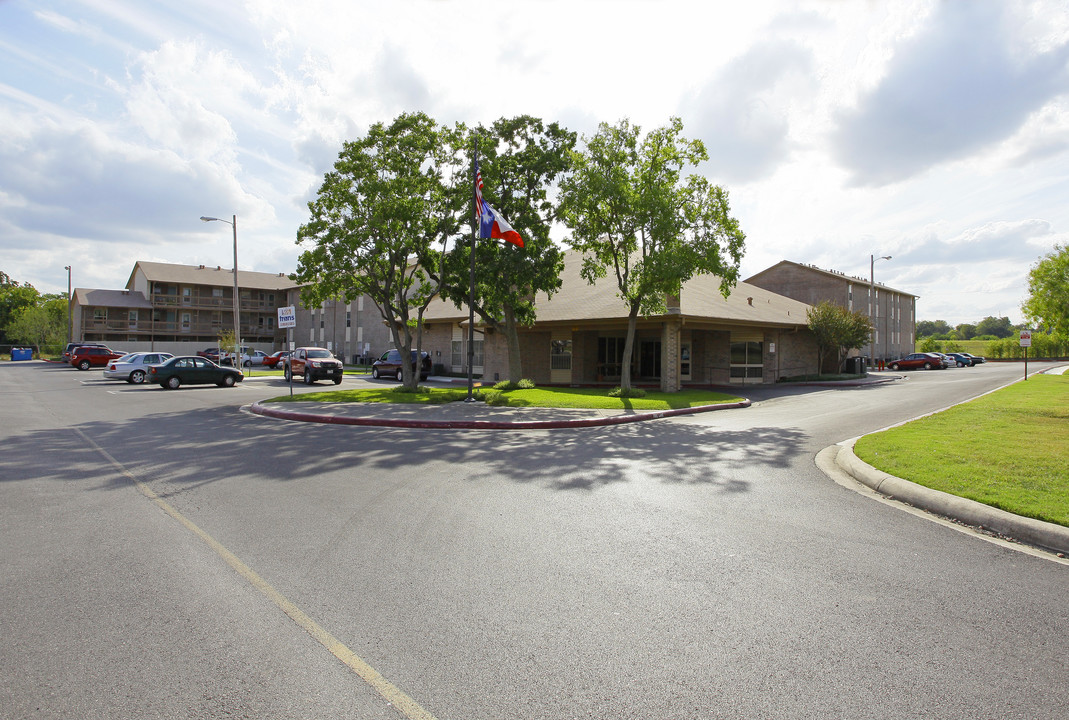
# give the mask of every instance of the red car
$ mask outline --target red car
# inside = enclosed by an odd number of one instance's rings
[[[945,369],[947,366],[941,356],[935,353],[913,353],[901,359],[890,362],[888,366],[891,370],[922,369]]]
[[[98,366],[104,367],[111,361],[123,357],[125,353],[117,353],[106,347],[100,346],[83,346],[73,350],[70,362],[72,366],[81,370],[87,370],[91,367]]]
[[[290,351],[278,351],[271,354],[264,358],[262,365],[265,367],[277,367],[284,359],[290,355]]]

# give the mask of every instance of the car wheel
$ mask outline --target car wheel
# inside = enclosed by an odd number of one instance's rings
[[[924,370],[930,370],[933,368],[932,367],[931,363],[925,363],[923,367]]]
[[[234,387],[235,383],[235,379],[233,375],[227,374],[223,379],[221,385],[225,387]]]
[[[90,367],[90,363],[88,360],[84,360],[79,363],[78,368],[80,370],[88,370]]]
[[[292,375],[289,366],[284,367],[284,378],[287,383],[292,381]]]
[[[342,381],[342,377],[337,377],[333,379],[333,383],[336,385],[340,385]]]
[[[131,373],[129,378],[129,382],[135,384],[140,384],[144,382],[145,378],[145,372],[141,370],[136,370]]]
[[[181,379],[177,376],[172,376],[166,380],[166,387],[173,390],[179,388],[181,384]]]
[[[399,368],[396,372],[396,380],[399,382],[403,382],[403,370]]]
[[[303,378],[306,385],[312,385],[315,381],[310,371],[306,368]]]
[[[375,379],[379,379],[380,377],[379,371],[378,367],[373,367],[372,370],[372,378]]]
[[[244,367],[248,368],[251,367],[251,363],[252,364],[250,360],[247,360],[243,363]]]
[[[889,366],[891,370],[896,371],[899,369],[899,365],[897,363],[893,363]]]

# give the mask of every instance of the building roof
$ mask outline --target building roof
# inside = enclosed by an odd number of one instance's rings
[[[826,270],[813,265],[783,260],[778,263],[757,273],[746,279],[747,284],[751,282],[784,267],[792,267],[849,282],[856,282],[867,286],[871,283],[869,279],[855,276],[851,276],[841,272],[832,270]],[[915,298],[919,296],[875,282],[873,286],[885,291]]]
[[[128,290],[116,290],[81,288],[75,288],[74,293],[74,303],[79,306],[86,307],[119,307],[135,309],[152,309],[151,303],[139,292]]]
[[[712,275],[692,277],[681,290],[679,314],[686,318],[702,321],[761,326],[806,326],[809,305],[746,283],[738,283],[726,299],[720,293],[720,278]],[[608,321],[627,321],[628,307],[619,296],[612,273],[591,285],[581,277],[582,255],[576,251],[566,251],[564,269],[561,275],[562,287],[551,297],[542,291],[536,295],[537,323],[552,323]],[[465,320],[468,316],[467,308],[458,309],[448,301],[434,301],[425,315],[426,320]]]
[[[149,281],[195,285],[232,287],[234,283],[233,270],[219,266],[187,265],[142,261],[136,261],[127,284],[127,288],[132,288],[134,276],[139,268]],[[286,290],[297,286],[287,277],[285,273],[265,273],[238,269],[238,284],[240,288],[271,290]]]

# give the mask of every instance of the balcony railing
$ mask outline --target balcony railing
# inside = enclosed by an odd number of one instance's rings
[[[83,324],[83,331],[89,333],[124,333],[144,335],[156,334],[165,335],[209,335],[216,336],[223,332],[233,331],[233,325],[225,323],[168,321],[144,322],[131,323],[120,320],[85,320]],[[256,325],[243,325],[240,329],[243,338],[262,337],[273,337],[275,328],[267,328]]]
[[[154,294],[151,299],[154,307],[204,309],[232,310],[233,302],[231,297],[200,296],[183,296],[159,294]],[[241,298],[238,303],[241,310],[254,311],[275,312],[279,306],[278,302],[272,302]]]

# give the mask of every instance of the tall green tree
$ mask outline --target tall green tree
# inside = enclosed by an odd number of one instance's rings
[[[39,292],[30,284],[22,284],[17,281],[12,281],[9,276],[4,273],[0,272],[0,314],[0,342],[21,341],[8,334],[7,327],[15,318],[19,311],[24,308],[36,306],[39,302],[41,297]],[[25,339],[20,342],[27,342]]]
[[[524,240],[524,249],[487,240],[476,242],[474,310],[487,327],[502,333],[507,343],[509,381],[518,382],[523,376],[518,329],[534,323],[536,316],[534,301],[537,291],[552,294],[560,287],[560,275],[563,268],[563,253],[550,239],[550,227],[556,217],[556,206],[548,197],[549,188],[568,170],[577,135],[553,123],[546,125],[540,119],[525,115],[496,121],[490,128],[478,127],[471,130],[469,148],[473,151],[477,139],[484,198],[504,216]],[[442,294],[460,308],[469,303],[471,234],[469,228],[468,241],[461,240],[447,257]],[[465,219],[472,216],[472,179],[469,172],[462,207]]]
[[[362,138],[346,142],[332,171],[326,174],[316,199],[309,203],[310,220],[298,230],[297,244],[310,248],[301,253],[293,279],[302,285],[302,302],[313,307],[332,297],[349,301],[364,293],[370,297],[390,329],[395,346],[404,358],[421,349],[422,315],[440,288],[424,268],[438,264],[441,251],[435,248],[458,234],[459,220],[454,176],[464,171],[461,130],[442,127],[424,113],[405,113],[389,124],[375,123]],[[420,374],[403,362],[404,387],[415,390]]]
[[[945,320],[924,320],[917,322],[916,331],[917,338],[922,338],[930,336],[946,334],[951,332],[952,328]]]
[[[1014,329],[1008,317],[999,317],[987,316],[976,324],[975,329],[975,335],[987,335],[994,336],[1001,339],[1014,335]]]
[[[1026,318],[1036,326],[1043,326],[1050,332],[1063,336],[1069,336],[1069,245],[1055,246],[1053,251],[1039,260],[1029,273],[1029,297],[1021,307]]]
[[[561,185],[561,218],[572,233],[565,241],[583,254],[582,275],[590,284],[613,273],[619,296],[628,306],[628,326],[623,350],[621,388],[625,393],[631,390],[631,361],[638,315],[660,314],[666,310],[666,296],[678,294],[683,283],[697,274],[715,274],[721,278],[720,289],[726,297],[737,281],[745,237],[736,219],[730,216],[727,191],[697,174],[684,174],[709,157],[701,141],[684,139],[682,122],[677,118],[641,137],[640,128],[623,119],[615,125],[601,124],[582,152],[573,153],[574,172]]]
[[[823,301],[807,310],[807,324],[817,341],[818,355],[818,372],[823,371],[830,356],[835,353],[835,372],[841,372],[844,360],[851,349],[860,348],[869,342],[872,329],[871,321],[865,313],[850,310],[829,301]]]
[[[53,298],[42,303],[25,306],[18,308],[6,326],[7,335],[11,341],[36,346],[39,351],[46,346],[62,346],[66,340],[67,324],[66,314],[67,308],[65,299]]]

